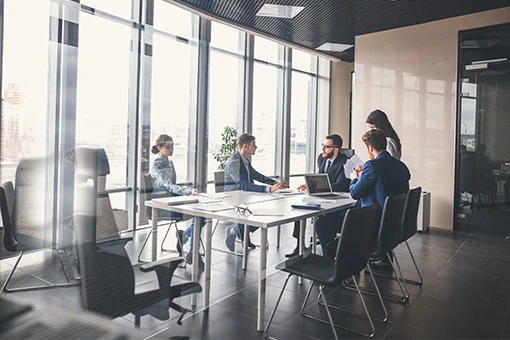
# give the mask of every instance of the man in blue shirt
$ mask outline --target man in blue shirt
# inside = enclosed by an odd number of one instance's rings
[[[373,233],[373,239],[377,238],[378,229],[383,207],[386,197],[397,194],[406,193],[409,189],[410,172],[406,165],[402,162],[392,157],[386,150],[386,136],[382,130],[374,129],[368,131],[363,135],[362,139],[366,146],[370,160],[352,171],[350,176],[351,178],[350,191],[352,198],[360,200],[361,206],[371,205],[375,203],[378,207],[377,217]]]
[[[257,148],[255,138],[251,134],[243,133],[238,137],[237,142],[239,150],[231,156],[226,165],[225,174],[225,184],[224,191],[228,191],[239,190],[255,192],[273,192],[279,189],[285,188],[286,184],[284,180],[278,182],[261,174],[254,169],[251,164],[250,159],[254,155]],[[226,229],[226,246],[230,251],[234,251],[235,247],[235,239],[236,235],[244,236],[244,225],[237,224]],[[250,248],[256,247],[248,239],[247,241]],[[257,227],[250,227],[250,232],[256,231]],[[268,185],[255,184],[254,181],[266,184]]]

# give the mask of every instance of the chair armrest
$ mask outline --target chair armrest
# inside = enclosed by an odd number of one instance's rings
[[[163,265],[168,264],[175,262],[179,263],[185,260],[181,257],[174,257],[172,258],[162,259],[157,261],[144,264],[140,266],[140,270],[143,272],[147,272],[152,271],[156,269],[156,267]]]

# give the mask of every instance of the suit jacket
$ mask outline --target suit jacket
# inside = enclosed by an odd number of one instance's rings
[[[350,178],[346,178],[344,174],[344,165],[348,158],[344,155],[339,153],[332,164],[329,170],[329,177],[331,184],[333,192],[348,192],[351,181]],[[325,173],[325,169],[327,160],[322,158],[322,155],[320,154],[317,159],[317,163],[319,171],[319,173]]]
[[[248,162],[249,174],[248,173],[245,165],[241,159],[242,155],[238,151],[232,155],[227,162],[225,172],[225,184],[224,191],[242,190],[256,192],[266,192],[268,187],[267,186],[254,184],[254,180],[266,184],[273,185],[277,183],[276,181],[263,175],[258,172]]]
[[[374,159],[365,162],[361,176],[357,179],[351,180],[350,191],[352,198],[360,200],[363,207],[374,203],[378,205],[378,219],[380,219],[385,200],[388,196],[407,192],[409,189],[410,172],[406,165],[400,161],[394,158],[385,150]]]

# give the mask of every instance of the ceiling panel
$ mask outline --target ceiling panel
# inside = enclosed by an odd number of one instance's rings
[[[181,4],[211,16],[310,49],[314,49],[327,42],[347,44],[354,44],[354,36],[423,23],[483,11],[510,6],[510,0],[357,0],[206,0],[167,0],[167,1]],[[260,9],[265,3],[292,6],[301,6],[306,7],[299,14],[292,19],[255,16]],[[353,48],[343,53],[324,52],[345,61],[354,61]]]

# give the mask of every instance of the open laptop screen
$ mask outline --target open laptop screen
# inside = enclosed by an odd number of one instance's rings
[[[305,175],[305,181],[307,188],[309,194],[323,193],[327,193],[331,192],[331,189],[329,179],[327,174],[311,174],[309,175]]]

